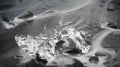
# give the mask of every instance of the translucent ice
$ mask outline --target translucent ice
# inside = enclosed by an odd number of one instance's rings
[[[87,33],[89,32],[83,31],[79,31],[73,28],[65,28],[59,31],[55,31],[55,33],[50,37],[46,36],[48,35],[45,36],[41,34],[38,36],[26,35],[28,36],[21,35],[17,35],[16,34],[15,39],[17,43],[22,49],[28,53],[30,53],[28,54],[34,58],[32,59],[36,59],[36,53],[38,53],[41,59],[46,59],[48,61],[53,58],[57,55],[56,50],[62,50],[62,52],[58,51],[58,53],[60,53],[64,54],[64,51],[73,48],[73,47],[70,46],[75,46],[74,48],[76,48],[82,51],[82,53],[87,53],[89,51],[91,44],[90,46],[91,40],[91,34]],[[57,46],[58,48],[59,46],[55,44],[57,43],[61,40],[65,41],[65,43],[61,44],[60,43],[61,47],[56,49],[55,47]]]

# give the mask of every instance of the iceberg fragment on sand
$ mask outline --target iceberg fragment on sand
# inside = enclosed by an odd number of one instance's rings
[[[54,47],[59,46],[55,44],[57,43],[61,40],[65,41],[65,43],[60,45],[62,45],[62,47],[60,48],[64,48],[66,51],[68,48],[68,51],[71,47],[71,45],[76,46],[73,48],[76,48],[82,51],[82,53],[87,53],[89,51],[91,44],[90,46],[91,40],[91,34],[86,31],[79,31],[73,28],[66,28],[60,31],[56,31],[51,37],[44,36],[41,34],[38,36],[26,35],[28,36],[21,35],[17,35],[16,34],[15,39],[18,45],[19,46],[26,52],[34,59],[36,59],[36,54],[40,54],[39,55],[41,59],[46,59],[48,61],[55,57],[56,55],[56,48]],[[63,51],[61,52],[58,51],[58,53],[63,53],[65,51],[62,49],[59,49]],[[75,44],[71,44],[70,40],[72,40],[74,43]]]

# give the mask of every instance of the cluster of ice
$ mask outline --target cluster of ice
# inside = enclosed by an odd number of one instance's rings
[[[29,35],[25,36],[21,35],[20,36],[18,35],[14,37],[16,38],[15,39],[17,43],[25,52],[29,53],[29,55],[33,57],[35,60],[36,56],[36,53],[39,53],[40,57],[44,58],[45,59],[50,59],[54,56],[54,52],[53,47],[54,49],[54,44],[52,43],[53,44],[47,43],[44,39],[43,37],[43,39],[37,36],[33,37],[35,36]]]
[[[33,57],[34,60],[36,57],[36,53],[38,53],[40,57],[40,58],[45,59],[49,61],[50,59],[54,58],[55,54],[56,56],[55,51],[55,46],[57,46],[56,43],[61,40],[63,40],[67,43],[63,46],[64,48],[64,46],[69,48],[70,44],[71,45],[69,40],[67,39],[71,39],[75,44],[76,48],[80,48],[78,49],[82,50],[82,53],[87,53],[89,50],[91,45],[90,44],[91,38],[91,34],[87,33],[89,32],[83,31],[79,31],[73,28],[66,28],[60,31],[56,31],[51,37],[47,37],[47,35],[45,36],[41,34],[38,36],[26,35],[28,36],[21,35],[17,35],[16,34],[15,39],[17,43],[22,49],[28,53],[29,53],[29,55]]]

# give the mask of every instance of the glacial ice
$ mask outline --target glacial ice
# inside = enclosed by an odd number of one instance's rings
[[[91,46],[90,42],[89,44],[88,41],[91,42],[91,34],[86,31],[79,31],[73,28],[65,28],[59,31],[57,31],[50,37],[44,36],[41,34],[38,36],[26,35],[28,36],[21,35],[17,35],[16,34],[15,39],[18,45],[19,46],[26,52],[34,59],[36,59],[36,53],[38,53],[40,57],[40,58],[45,59],[48,61],[55,57],[56,56],[55,47],[57,42],[61,40],[64,40],[65,42],[66,43],[62,45],[62,48],[66,48],[66,50],[70,48],[70,45],[74,45],[76,49],[77,48],[79,49],[83,52],[81,53],[87,53],[89,50]],[[70,39],[76,44],[70,44],[69,38]],[[63,32],[64,31],[66,32]]]

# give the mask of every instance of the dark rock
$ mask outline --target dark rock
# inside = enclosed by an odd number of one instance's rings
[[[120,59],[119,58],[115,58],[111,61],[116,62],[120,61]],[[116,57],[117,57],[117,56],[116,55]]]
[[[35,60],[36,62],[41,64],[46,65],[48,61],[46,59],[42,59],[39,55],[40,54],[36,53],[36,57]]]
[[[45,10],[48,9],[44,7],[40,9]]]
[[[55,44],[58,46],[59,46],[64,43],[66,42],[62,40],[59,41]]]
[[[14,56],[17,58],[23,58],[23,56],[19,55]]]
[[[105,6],[103,4],[99,4],[100,8],[101,7]]]
[[[112,11],[115,10],[115,5],[113,3],[109,3],[111,4],[107,5],[107,9],[108,11]]]
[[[18,61],[22,59],[24,59],[24,57],[20,55],[16,55],[15,57],[14,55],[14,60]]]
[[[18,17],[18,18],[23,19],[33,17],[34,14],[32,12],[28,11],[26,13]]]
[[[62,44],[66,42],[62,40],[61,40],[57,42],[55,48],[56,54],[57,52],[57,51],[61,53],[60,49],[64,47],[61,47],[64,45]]]
[[[89,61],[92,63],[98,63],[99,62],[99,58],[95,56],[91,57],[90,56]]]
[[[71,50],[64,52],[71,55],[81,54],[82,52],[82,50],[76,49],[71,49]]]
[[[106,54],[102,52],[98,51],[95,53],[95,56],[106,56]]]
[[[108,23],[108,27],[110,27],[116,29],[118,28],[117,24],[113,23]]]
[[[105,65],[107,65],[111,63],[108,61],[103,63]]]
[[[3,22],[9,25],[15,26],[15,24],[9,21],[11,20],[6,16],[3,14],[1,14],[0,20],[3,21],[5,21]]]
[[[2,16],[1,19],[1,21],[9,22],[9,18],[5,16]]]

